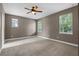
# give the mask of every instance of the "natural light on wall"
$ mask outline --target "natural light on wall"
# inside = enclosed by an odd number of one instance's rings
[[[73,21],[72,16],[73,18],[72,13],[67,13],[69,14],[60,15],[59,18],[59,33],[64,34],[73,34]]]
[[[18,27],[18,19],[12,19],[11,24],[12,24],[12,28],[14,28]]]

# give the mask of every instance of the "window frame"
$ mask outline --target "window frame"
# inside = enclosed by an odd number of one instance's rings
[[[69,13],[63,14],[59,16],[59,34],[68,34],[73,35],[73,13],[71,12]],[[71,33],[67,32],[61,32],[60,29],[60,16],[65,15],[67,14],[71,14],[72,20],[72,32]]]
[[[42,21],[38,21],[37,24],[37,32],[42,32],[43,30],[43,25]],[[40,28],[42,28],[41,31],[39,31],[39,27],[38,23],[40,22],[42,27]]]
[[[17,28],[19,26],[18,21],[18,19],[12,18],[11,21],[11,27],[13,28]],[[17,20],[16,22],[13,26],[13,20]],[[16,24],[17,22],[17,25],[14,25]]]

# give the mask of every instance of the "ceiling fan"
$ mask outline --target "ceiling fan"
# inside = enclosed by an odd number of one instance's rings
[[[34,7],[33,5],[31,9],[27,8],[24,8],[30,11],[28,12],[27,13],[27,14],[32,13],[33,13],[35,16],[38,11],[40,13],[43,12],[43,11],[38,10],[38,6],[36,4]]]

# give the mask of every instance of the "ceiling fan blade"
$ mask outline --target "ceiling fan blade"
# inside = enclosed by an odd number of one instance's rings
[[[38,7],[36,4],[35,6],[36,10]]]
[[[31,13],[32,12],[27,12],[27,14]]]
[[[26,8],[24,9],[30,10],[32,9]]]
[[[34,11],[37,12],[44,12],[42,11]]]

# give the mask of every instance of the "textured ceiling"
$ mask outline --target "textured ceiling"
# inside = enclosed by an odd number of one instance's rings
[[[63,10],[69,8],[73,7],[77,5],[77,3],[3,3],[3,7],[5,12],[6,13],[19,16],[30,18],[34,19],[38,19],[49,15]],[[40,10],[44,11],[42,13],[38,13],[35,15],[31,14],[33,13],[27,14],[25,14],[29,11],[23,8],[25,7],[30,8],[34,5],[38,5],[39,9]]]

